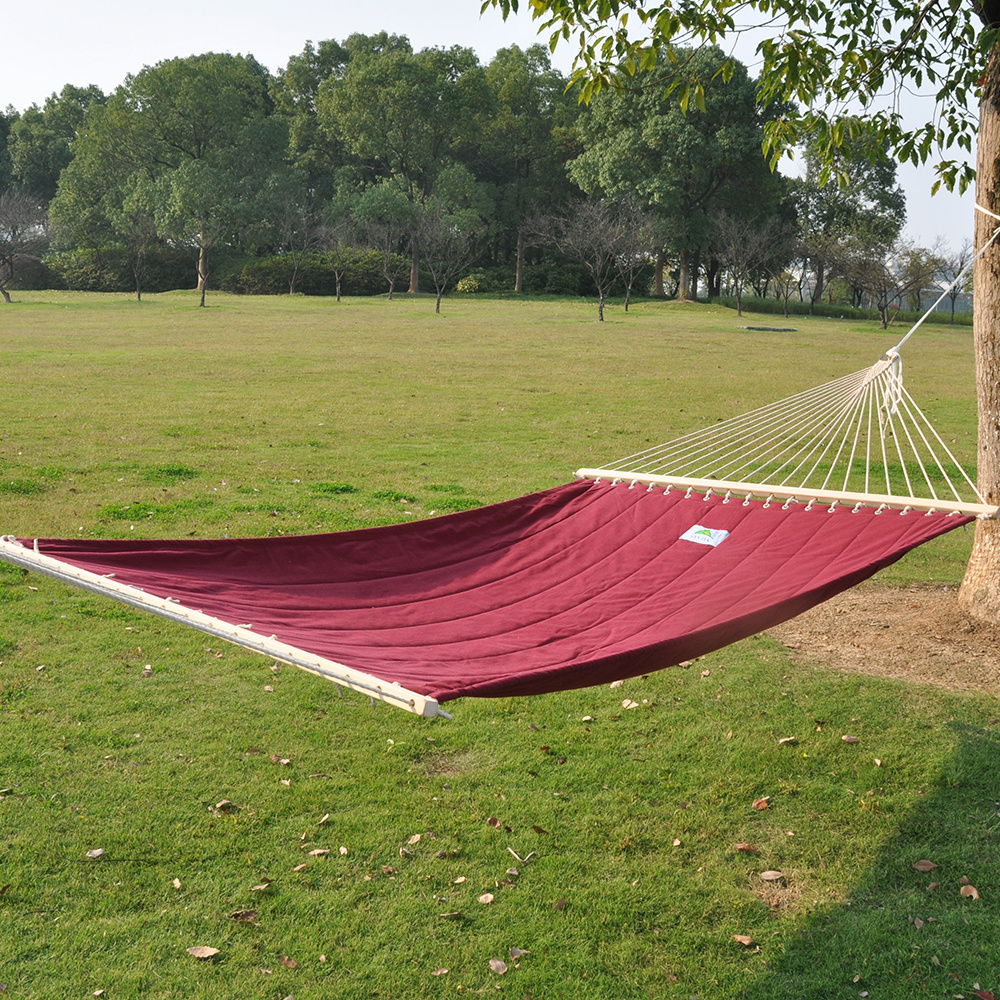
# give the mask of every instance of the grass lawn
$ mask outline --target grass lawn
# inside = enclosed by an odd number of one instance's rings
[[[312,676],[0,563],[0,981],[9,997],[204,998],[423,998],[505,994],[513,998],[901,998],[1000,992],[1000,747],[996,703],[984,697],[795,666],[778,643],[758,636],[692,664],[606,687],[536,698],[455,702],[455,720],[423,720],[346,694]],[[838,320],[739,318],[723,308],[642,302],[598,325],[594,303],[447,299],[436,317],[431,300],[210,297],[204,311],[189,292],[147,297],[24,292],[0,313],[0,531],[26,536],[207,537],[328,531],[434,515],[509,498],[870,364],[904,332]],[[907,385],[962,461],[974,459],[975,407],[970,330],[926,327],[905,348]],[[972,533],[960,530],[919,549],[881,575],[885,583],[961,579]],[[754,324],[797,328],[783,333],[746,330]],[[219,950],[205,959],[187,952],[197,945]]]

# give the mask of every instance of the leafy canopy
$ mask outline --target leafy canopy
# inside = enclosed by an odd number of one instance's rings
[[[661,79],[666,94],[674,94],[685,110],[690,102],[703,109],[706,81],[683,52],[686,47],[714,44],[764,29],[770,35],[756,46],[760,62],[757,97],[763,104],[789,99],[800,106],[766,125],[765,148],[773,163],[806,135],[814,134],[828,172],[843,180],[835,152],[849,150],[863,128],[859,112],[879,136],[878,152],[904,162],[925,163],[937,154],[935,191],[940,184],[964,190],[974,178],[974,168],[963,160],[944,158],[944,151],[954,147],[971,153],[978,126],[975,102],[987,58],[998,37],[1000,6],[995,0],[877,0],[828,4],[813,0],[527,0],[533,16],[549,34],[550,47],[575,37],[579,44],[573,74],[585,102],[602,89],[668,61],[672,69]],[[899,103],[904,90],[929,88],[935,103],[934,114],[919,124],[906,123]],[[498,7],[505,18],[519,9],[519,0],[485,0],[481,8]],[[717,71],[727,80],[736,62],[731,60]]]

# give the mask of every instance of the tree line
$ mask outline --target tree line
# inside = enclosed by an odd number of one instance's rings
[[[744,291],[819,304],[825,297],[878,308],[883,317],[954,262],[947,256],[900,242],[906,207],[892,161],[859,146],[840,167],[850,184],[820,184],[824,170],[814,148],[806,147],[804,176],[791,178],[770,170],[762,152],[764,128],[789,110],[783,104],[759,105],[756,84],[744,67],[711,46],[686,53],[691,72],[704,82],[689,101],[664,100],[658,82],[669,69],[652,63],[622,88],[603,90],[583,106],[540,46],[502,48],[485,66],[468,47],[413,49],[406,37],[384,33],[310,43],[273,76],[251,56],[210,53],[146,66],[107,96],[95,87],[66,86],[39,106],[0,115],[0,288],[59,278],[74,287],[102,287],[128,279],[140,298],[144,287],[199,287],[203,295],[211,282],[242,291],[314,288],[317,267],[326,274],[326,290],[361,292],[434,289],[437,301],[461,279],[466,290],[596,293],[601,317],[608,293],[674,295],[683,299],[732,293],[741,307]]]

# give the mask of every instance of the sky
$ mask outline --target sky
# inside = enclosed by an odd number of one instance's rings
[[[506,21],[492,8],[480,17],[480,0],[352,0],[281,0],[156,0],[43,0],[38,9],[27,3],[11,3],[3,16],[5,47],[0,63],[0,106],[23,110],[69,83],[81,86],[95,84],[108,94],[130,73],[163,60],[211,51],[252,54],[273,72],[285,66],[290,56],[301,52],[307,40],[342,39],[355,32],[370,34],[383,30],[408,36],[415,49],[459,44],[473,48],[484,63],[500,48],[515,44],[525,47],[541,40],[523,2],[521,13]],[[897,175],[907,194],[908,221],[905,236],[928,248],[940,239],[955,250],[972,235],[974,207],[971,191],[961,198],[943,191],[932,197],[933,171],[900,165]],[[553,64],[564,73],[570,71],[573,43],[564,43],[553,56]]]

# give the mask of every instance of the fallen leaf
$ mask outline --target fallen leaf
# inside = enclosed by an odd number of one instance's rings
[[[410,846],[417,844],[421,839],[421,834],[413,834],[407,842]]]
[[[437,976],[446,975],[450,971],[446,968],[439,968],[431,972],[431,976]]]
[[[549,832],[537,825],[533,825],[532,828],[537,834],[542,835],[546,835]]]
[[[347,856],[349,852],[348,853],[348,848],[345,846],[340,846],[339,851],[340,855],[345,856]]]
[[[453,884],[462,884],[467,880],[465,876],[458,876],[453,882]]]
[[[874,762],[878,768],[882,766],[882,760],[878,758],[874,758]]]
[[[971,885],[962,885],[960,892],[961,896],[964,897],[974,899],[979,899],[979,893],[975,886]]]
[[[461,911],[449,911],[451,912],[440,913],[439,917],[447,919],[456,919],[461,917]]]
[[[495,898],[493,894],[487,892],[480,896],[477,901],[481,904],[486,905],[491,904]]]
[[[300,871],[308,867],[308,863],[302,863],[294,867],[293,867],[292,871],[295,872]]]
[[[764,797],[755,799],[752,804],[752,808],[756,810],[764,810],[769,808],[769,795]]]
[[[253,892],[256,891],[267,891],[270,885],[270,880],[268,880],[252,887],[249,891]]]
[[[318,821],[318,825],[323,825],[330,819],[330,815],[331,814],[327,813]]]
[[[778,740],[779,745],[791,743],[795,743],[797,740],[797,738],[793,736],[789,737],[785,737]]]
[[[175,889],[182,889],[182,884],[180,878],[174,878],[172,883]]]
[[[320,848],[310,850],[312,851],[308,852],[310,856],[322,856],[330,853],[330,849]]]
[[[505,962],[499,958],[490,958],[489,965],[492,971],[498,975],[502,975],[506,973],[508,968]]]
[[[710,676],[711,672],[709,669],[707,669],[702,671],[700,676],[703,678],[706,678]]]
[[[98,989],[93,992],[93,996],[98,997],[103,996],[105,992],[106,991],[102,989]]]
[[[677,847],[681,846],[681,841],[678,837],[673,840],[673,847]]]
[[[924,925],[924,921],[920,917],[915,918],[913,922],[916,929],[921,930]]]
[[[240,910],[230,914],[230,918],[238,922],[251,923],[255,920],[258,915],[258,911],[250,909],[248,910]]]
[[[972,995],[981,999],[979,1000],[996,1000],[994,995],[991,991],[985,990],[980,990]]]
[[[13,883],[8,883],[0,887],[0,896],[4,895],[11,887]]]
[[[735,850],[745,852],[756,853],[757,850],[755,846],[747,842],[737,842],[735,845]]]
[[[773,870],[768,870],[760,873],[760,879],[767,881],[777,881],[783,879],[784,875],[781,871]]]
[[[582,717],[582,721],[585,722],[590,722],[594,721],[594,717],[587,715],[589,716],[586,716]]]
[[[841,738],[843,742],[854,743],[858,742],[859,738],[854,736],[848,735],[843,735]]]
[[[913,868],[918,871],[924,873],[928,872],[938,867],[936,864],[928,860],[924,859],[918,861],[913,864]]]
[[[554,905],[554,910],[560,911],[565,908],[566,901],[565,897],[562,897],[556,901]]]
[[[752,937],[748,935],[735,934],[733,937],[736,942],[748,947],[754,944],[754,941]]]
[[[388,865],[384,865],[381,869],[382,875],[392,875],[396,874],[396,869]]]
[[[187,948],[187,953],[198,959],[207,959],[219,954],[219,949],[207,946],[200,945]]]
[[[265,685],[262,689],[266,692],[273,692],[274,690],[273,686],[271,685]]]
[[[624,682],[623,680],[617,680],[610,683],[610,688],[612,689],[617,688],[622,686]]]
[[[627,710],[631,710],[636,709],[639,707],[638,703],[630,699],[625,699],[622,703],[622,707]]]
[[[939,882],[930,882],[926,889],[927,892],[932,892],[938,888],[940,884]]]
[[[278,961],[283,966],[290,969],[295,969],[299,967],[298,962],[288,956],[279,956]]]
[[[284,758],[277,754],[272,754],[270,760],[271,758],[272,763],[279,764],[285,766],[290,765],[291,760],[287,758]]]
[[[227,799],[224,799],[216,803],[215,809],[221,812],[225,812],[226,813],[238,811],[240,808],[231,801]]]
[[[529,728],[534,731],[539,731],[539,726],[533,722],[529,724]]]
[[[491,817],[486,820],[488,826],[495,828],[499,828],[501,824],[500,820],[495,817]]]
[[[971,884],[971,880],[966,876],[963,875],[959,880],[959,884],[964,886]]]
[[[88,850],[85,855],[92,860],[96,860],[102,858],[106,853],[105,849],[101,848]]]
[[[530,951],[516,947],[511,947],[509,950],[510,956],[512,959],[516,959],[524,955],[530,954]]]

